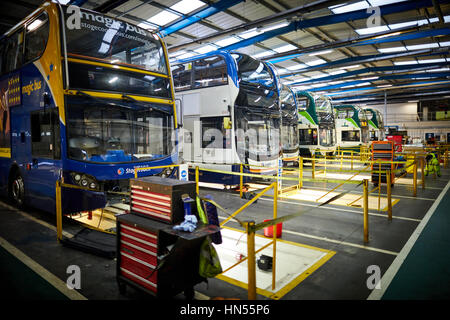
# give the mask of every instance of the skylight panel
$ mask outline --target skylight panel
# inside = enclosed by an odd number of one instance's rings
[[[177,60],[185,59],[190,57],[195,56],[195,54],[191,52],[187,52],[187,53],[180,55],[177,57]]]
[[[402,46],[398,46],[400,47],[381,48],[378,48],[378,51],[382,53],[387,53],[398,52],[407,51],[406,47]]]
[[[143,23],[139,23],[137,26],[143,29],[148,30],[156,30],[156,27],[149,25],[151,24]]]
[[[217,46],[222,47],[230,45],[240,41],[240,39],[236,37],[232,36],[228,38],[226,38],[215,43]]]
[[[325,63],[326,63],[326,61],[322,59],[319,58],[319,59],[314,60],[307,62],[304,63],[310,66],[314,66],[319,65]]]
[[[211,45],[208,44],[204,46],[196,49],[194,51],[200,54],[202,54],[216,50],[217,50],[217,47],[212,45]]]
[[[418,64],[418,62],[414,60],[409,60],[411,61],[394,61],[394,65],[407,65]]]
[[[337,70],[335,71],[329,72],[329,75],[336,75],[346,73],[346,71],[342,70]]]
[[[377,33],[390,30],[388,26],[384,25],[383,26],[371,27],[369,28],[357,29],[354,31],[360,35],[366,35],[370,34]]]
[[[427,72],[439,72],[446,71],[450,71],[450,68],[439,68],[437,69],[427,70]]]
[[[295,46],[290,44],[288,44],[277,48],[273,48],[273,50],[279,53],[285,52],[297,49],[299,48]]]
[[[275,53],[271,51],[264,51],[262,52],[261,52],[257,54],[251,55],[255,58],[260,58],[272,55]]]
[[[370,7],[367,1],[360,1],[355,3],[347,5],[336,7],[329,7],[330,10],[335,14],[347,13],[348,12],[360,10],[369,8]]]
[[[407,46],[405,47],[409,50],[415,50],[426,49],[439,47],[439,44],[437,43],[427,43],[429,44],[425,44],[413,45]]]
[[[162,26],[163,26],[179,18],[179,16],[171,12],[165,10],[146,20],[157,25]]]
[[[201,1],[197,0],[183,0],[179,2],[170,7],[172,9],[181,13],[186,14],[187,14],[205,5],[205,3]]]

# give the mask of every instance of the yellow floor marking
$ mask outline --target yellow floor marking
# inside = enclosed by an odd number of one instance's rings
[[[272,273],[262,271],[257,268],[257,293],[276,300],[281,298],[295,287],[331,258],[337,252],[281,239],[277,239],[277,276],[276,287],[274,291],[268,288],[267,284]],[[242,232],[244,231],[224,226],[222,230],[222,237],[224,241],[221,245],[217,245],[216,248],[222,263],[222,268],[225,269],[237,261],[230,261],[230,256],[236,253],[246,253],[246,239]],[[245,260],[243,263],[228,271],[224,274],[218,275],[216,278],[230,283],[237,286],[247,289],[247,282],[243,281],[247,276],[247,269]],[[271,238],[256,234],[256,249],[271,241]],[[263,254],[272,255],[272,247],[270,246],[258,254]],[[280,261],[285,259],[284,263]]]
[[[11,254],[31,269],[41,277],[70,299],[73,300],[86,300],[88,299],[75,290],[67,288],[67,284],[43,267],[20,250],[1,237],[0,238],[0,245]]]

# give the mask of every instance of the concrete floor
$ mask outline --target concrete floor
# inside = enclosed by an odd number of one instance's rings
[[[312,202],[287,200],[278,200],[278,217],[304,211],[304,215],[283,223],[282,239],[319,248],[335,251],[335,255],[285,295],[281,300],[319,299],[342,299],[361,300],[366,299],[371,292],[366,283],[368,277],[367,266],[378,265],[383,275],[449,180],[450,169],[442,169],[442,176],[436,179],[428,177],[425,191],[419,186],[416,199],[411,196],[412,190],[410,185],[398,184],[392,189],[393,195],[401,200],[393,207],[393,220],[389,221],[385,213],[370,209],[369,226],[370,240],[368,244],[363,244],[363,222],[362,209],[350,207],[332,205],[311,209],[316,205]],[[8,204],[7,199],[0,199],[0,237],[58,278],[64,283],[69,276],[66,269],[70,265],[78,265],[81,271],[81,289],[77,291],[88,300],[152,300],[153,298],[129,287],[125,296],[119,293],[115,277],[116,269],[115,261],[65,247],[56,241],[55,216],[33,209],[17,210]],[[194,289],[201,294],[197,298],[216,297],[247,299],[247,290],[218,279],[209,279],[208,284],[204,283],[198,284]],[[238,216],[242,220],[251,219],[259,222],[272,217],[272,199],[263,197]],[[238,194],[203,188],[199,191],[204,195],[209,194],[213,196],[215,201],[231,212],[246,203]],[[80,230],[79,226],[64,219],[64,231],[73,234]],[[320,189],[331,188],[336,184],[312,183],[305,182],[304,187]],[[239,229],[238,224],[231,221],[226,226]],[[362,194],[362,187],[351,192],[358,194]],[[266,296],[258,295],[259,300],[268,300]],[[12,275],[2,272],[0,277],[9,277]],[[174,298],[182,301],[184,296],[180,295]],[[225,214],[219,211],[219,216],[225,218]]]

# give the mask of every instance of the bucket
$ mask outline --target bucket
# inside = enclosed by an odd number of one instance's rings
[[[273,236],[273,226],[269,226],[269,227],[264,228],[264,236],[272,238]],[[280,238],[282,234],[282,223],[278,223],[276,226],[277,231],[276,236],[276,238]],[[271,220],[269,219],[267,219],[263,221],[266,222]]]

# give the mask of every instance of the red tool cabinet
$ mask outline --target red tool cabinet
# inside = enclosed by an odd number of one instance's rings
[[[373,141],[371,150],[372,152],[372,160],[374,161],[378,160],[383,161],[393,161],[395,152],[394,147],[394,141]],[[394,164],[390,163],[383,163],[377,164],[376,162],[371,164],[371,169],[374,171],[384,171],[391,170],[391,185],[393,185],[395,177],[394,169]],[[378,185],[379,182],[386,183],[387,181],[386,172],[377,173],[372,173],[371,179],[374,185]]]
[[[195,198],[195,183],[157,177],[130,180],[132,192],[130,213],[116,215],[117,245],[117,259],[116,274],[120,292],[125,294],[127,285],[134,287],[157,297],[172,297],[184,291],[187,298],[193,298],[194,291],[193,286],[205,280],[199,274],[199,257],[201,245],[207,236],[219,231],[218,226],[198,224],[196,230],[189,232],[173,230],[173,225],[184,220],[184,212],[181,197],[183,193]],[[168,209],[167,214],[160,214],[154,209],[164,205],[160,204],[165,202]],[[145,208],[145,213],[138,211],[140,207]],[[159,215],[165,215],[164,219]],[[194,215],[198,212],[193,210]]]

